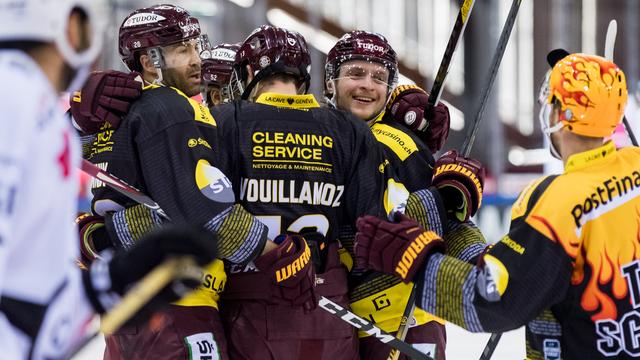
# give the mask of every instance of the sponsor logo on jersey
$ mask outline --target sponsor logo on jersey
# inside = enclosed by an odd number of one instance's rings
[[[372,299],[372,302],[376,311],[379,311],[388,307],[391,306],[391,302],[388,297],[386,293],[384,293]]]
[[[561,359],[561,345],[559,340],[555,339],[544,339],[543,344],[543,354],[545,360],[557,360]]]
[[[503,263],[497,258],[489,254],[485,254],[483,257],[484,263],[482,270],[478,275],[477,289],[479,294],[486,300],[492,302],[498,302],[506,290],[509,279],[509,274]]]
[[[524,247],[516,242],[507,235],[506,235],[499,241],[517,253],[521,255],[524,253],[525,249]]]
[[[202,194],[206,197],[214,201],[224,203],[231,203],[235,202],[235,198],[230,180],[217,168],[211,165],[207,160],[202,159],[198,161],[195,172],[195,181]]]
[[[597,345],[598,351],[608,357],[617,355],[623,352],[631,356],[636,357],[640,356],[640,344],[637,340],[640,335],[640,260],[635,260],[627,264],[621,266],[620,270],[627,283],[629,300],[634,309],[623,314],[619,320],[611,319],[602,319],[595,322],[595,326],[597,338]]]
[[[101,126],[99,132],[95,134],[94,139],[90,146],[91,146],[88,157],[86,158],[91,159],[95,155],[105,152],[109,152],[113,151],[114,142],[112,139],[115,130],[112,129],[111,125],[105,122],[104,126]]]
[[[103,187],[105,187],[105,183],[97,178],[92,176],[91,178],[90,187],[91,189],[95,189]],[[107,162],[103,162],[94,164],[95,165],[102,170],[106,172],[107,172],[108,164]]]
[[[385,124],[377,123],[371,127],[374,136],[378,142],[382,143],[392,150],[400,160],[404,161],[405,159],[418,150],[418,148],[414,140],[407,134],[402,131]]]
[[[396,265],[395,271],[402,279],[406,279],[409,270],[413,264],[415,260],[422,252],[428,244],[435,240],[439,239],[439,236],[435,233],[431,231],[423,231],[415,240],[411,242],[409,246],[404,252],[401,257],[401,259],[397,266]]]
[[[124,28],[134,26],[147,24],[154,23],[164,20],[166,20],[166,18],[160,15],[151,13],[139,13],[132,16],[126,20],[123,26]]]
[[[255,169],[260,169],[317,171],[331,173],[333,165],[323,161],[323,152],[327,149],[333,149],[334,140],[331,136],[316,134],[280,132],[269,132],[257,131],[252,134],[252,167]]]
[[[205,146],[206,147],[210,149],[212,149],[208,142],[205,140],[201,138],[196,138],[198,139],[193,138],[189,138],[191,139],[188,139],[187,144],[189,148],[193,148],[199,145]]]
[[[606,180],[596,187],[595,191],[583,200],[582,203],[577,204],[572,208],[571,213],[577,228],[578,236],[583,225],[588,221],[594,219],[611,210],[635,198],[640,195],[640,171],[634,171],[622,177],[613,176]]]
[[[219,349],[214,339],[213,333],[210,332],[200,333],[188,336],[183,339],[189,350],[189,360],[209,360],[220,359]]]

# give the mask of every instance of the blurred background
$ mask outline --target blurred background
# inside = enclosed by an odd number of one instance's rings
[[[472,153],[487,166],[489,175],[485,189],[486,195],[483,208],[476,219],[490,240],[497,240],[507,229],[510,206],[519,192],[529,181],[543,173],[561,172],[561,164],[550,157],[539,129],[537,96],[540,83],[547,69],[546,55],[549,50],[560,47],[572,52],[603,54],[605,34],[610,20],[617,19],[618,29],[614,60],[626,72],[630,96],[627,116],[638,133],[638,93],[640,45],[636,39],[639,32],[640,0],[523,0],[483,118]],[[267,23],[298,31],[304,35],[312,50],[312,92],[321,100],[325,55],[341,35],[355,28],[379,32],[386,36],[400,56],[401,83],[414,83],[427,89],[431,87],[459,9],[459,0],[173,0],[174,4],[184,7],[199,19],[212,44],[241,42],[256,26]],[[490,62],[512,1],[508,0],[477,0],[445,85],[442,100],[448,103],[452,116],[451,133],[445,149],[460,148],[468,128],[478,108],[481,90],[486,81]],[[117,34],[120,23],[133,9],[158,4],[158,0],[111,0],[107,17],[111,22],[101,63],[101,67],[125,70],[117,54]],[[615,138],[621,147],[629,143],[622,127]]]

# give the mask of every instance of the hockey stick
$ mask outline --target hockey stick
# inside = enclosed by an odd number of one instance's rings
[[[428,106],[436,106],[441,97],[442,92],[444,88],[444,83],[449,72],[451,63],[459,44],[459,40],[464,32],[470,15],[476,0],[464,0],[462,4],[452,31],[435,79],[428,99]]]
[[[404,341],[408,332],[410,325],[410,319],[412,316],[416,306],[417,285],[423,278],[423,276],[419,276],[418,278],[414,280],[414,284],[410,293],[405,309],[401,318],[400,324],[396,333],[396,338],[401,341]],[[389,353],[388,360],[397,360],[400,354],[399,349],[394,347]]]
[[[319,302],[319,306],[333,315],[339,318],[360,330],[365,332],[368,334],[373,336],[381,342],[392,346],[413,359],[433,360],[434,359],[416,349],[411,345],[398,339],[392,335],[375,326],[375,325],[351,312],[344,307],[321,295]]]
[[[108,335],[113,333],[117,330],[127,321],[155,295],[173,280],[179,278],[183,279],[190,278],[196,280],[201,278],[200,268],[195,263],[191,256],[183,256],[168,259],[156,267],[129,290],[124,298],[110,311],[101,318],[100,330],[94,332],[87,337],[62,359],[71,359],[102,332]]]
[[[109,173],[103,170],[94,164],[83,158],[81,166],[81,170],[98,180],[102,181],[112,189],[138,203],[146,206],[155,211],[164,218],[169,219],[168,217],[158,204],[149,197],[120,179]]]
[[[444,87],[444,83],[447,77],[454,56],[458,47],[460,39],[465,30],[476,0],[464,0],[460,7],[460,9],[446,47],[432,87],[429,95],[427,107],[424,113],[429,114],[429,108],[435,107],[440,100]],[[419,279],[415,280],[411,291],[401,318],[400,324],[395,337],[400,340],[404,340],[408,332],[410,321],[416,306],[415,302],[417,286]],[[388,360],[397,360],[400,353],[397,348],[393,348],[388,356]],[[428,126],[422,131],[427,131]]]
[[[490,335],[490,337],[479,359],[480,360],[489,360],[493,354],[498,343],[502,335],[502,333],[495,333]]]
[[[512,31],[522,0],[513,0],[512,4],[503,28],[491,64],[487,80],[483,89],[478,111],[475,114],[472,125],[462,146],[462,153],[464,157],[468,157],[472,148],[487,101],[495,80],[497,73],[499,67]],[[501,333],[492,334],[483,351],[480,360],[488,360],[493,353],[502,335]]]
[[[472,122],[472,126],[468,132],[464,143],[462,147],[462,153],[464,157],[468,157],[470,153],[483,114],[501,62],[507,44],[517,16],[520,5],[523,0],[513,0],[511,7],[502,31],[493,57],[488,76],[488,78],[482,91],[482,95],[478,109]]]
[[[617,21],[614,19],[612,19],[609,24],[607,30],[605,44],[605,48],[604,57],[613,61],[614,50],[617,33]],[[627,116],[623,116],[623,124],[633,145],[638,147],[638,142],[626,117]]]

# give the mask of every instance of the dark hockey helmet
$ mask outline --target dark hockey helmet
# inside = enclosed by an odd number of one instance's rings
[[[354,30],[343,35],[332,48],[328,53],[325,65],[325,96],[330,97],[333,95],[327,87],[328,82],[338,77],[341,63],[351,60],[362,60],[376,62],[381,64],[387,68],[389,72],[389,77],[388,81],[389,93],[396,86],[398,79],[398,64],[397,55],[384,36],[378,33],[360,30]]]
[[[271,75],[281,73],[290,74],[298,78],[301,92],[305,93],[309,90],[310,78],[309,72],[311,61],[308,47],[306,41],[302,35],[294,31],[268,25],[263,25],[252,32],[241,45],[236,55],[234,66],[234,72],[231,83],[232,87],[238,89],[238,93],[242,94],[242,99],[247,99],[252,90],[259,81]],[[248,78],[246,65],[250,65],[254,72],[254,78],[248,85],[243,86]]]
[[[202,62],[201,66],[203,98],[206,102],[208,90],[210,86],[217,86],[220,90],[220,94],[223,102],[227,102],[233,98],[231,91],[230,81],[236,54],[240,47],[240,44],[231,44],[223,43],[203,51],[201,55]]]
[[[210,50],[206,50],[201,53],[202,65],[202,78],[204,86],[215,85],[222,87],[229,84],[237,51],[240,49],[240,44],[231,44],[223,43],[212,47]]]
[[[141,71],[136,55],[138,51],[150,48],[164,46],[199,37],[201,32],[198,20],[181,7],[166,4],[138,9],[125,18],[119,29],[119,52],[124,63],[131,70]]]

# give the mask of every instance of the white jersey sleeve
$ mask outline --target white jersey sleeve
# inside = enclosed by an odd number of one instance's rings
[[[82,288],[80,269],[74,264],[78,254],[78,242],[74,222],[78,188],[77,164],[79,160],[79,146],[75,133],[64,117],[55,91],[34,61],[22,52],[2,50],[0,56],[0,100],[0,211],[0,340],[1,358],[8,354],[11,359],[43,359],[59,358],[83,336],[84,327],[94,313]]]

